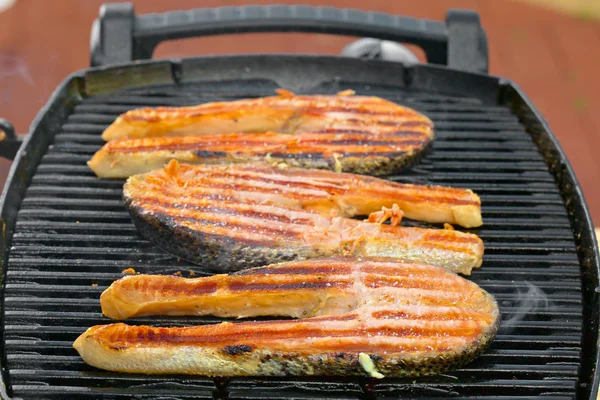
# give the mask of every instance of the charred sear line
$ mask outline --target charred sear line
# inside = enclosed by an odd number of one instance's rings
[[[148,215],[140,207],[128,205],[132,220],[142,236],[159,247],[187,261],[204,266],[213,272],[226,273],[243,269],[253,266],[265,265],[296,260],[298,256],[293,247],[276,247],[274,242],[248,235],[234,238],[228,235],[210,232],[206,230],[192,229],[178,224],[170,218],[163,215],[152,214]]]
[[[217,151],[199,150],[195,150],[194,155],[198,158],[210,158],[225,157],[229,154],[228,153],[224,151]]]
[[[381,151],[372,151],[369,147],[365,147],[365,151],[349,151],[341,152],[337,153],[339,157],[356,158],[368,158],[387,159],[385,160],[400,158],[409,153],[406,151],[399,151],[401,150],[387,152]]]
[[[338,139],[329,141],[323,144],[325,146],[341,145],[348,146],[384,146],[392,148],[400,148],[414,146],[420,146],[424,144],[428,139],[418,140],[400,140],[396,141],[392,140],[379,140],[373,139],[366,135],[364,139]]]
[[[407,121],[403,121],[402,124],[403,126],[408,127],[433,127],[432,123],[425,121],[414,119],[416,120]]]
[[[162,212],[168,216],[168,214],[162,210],[169,211],[178,210],[180,211],[185,210],[192,212],[202,212],[217,215],[228,215],[241,217],[254,218],[261,220],[267,220],[275,222],[298,224],[308,224],[313,221],[309,218],[304,219],[292,218],[286,215],[277,214],[245,209],[236,208],[237,203],[232,203],[228,208],[225,202],[213,203],[216,205],[195,205],[184,201],[175,203],[155,198],[141,197],[136,200],[140,207],[144,207],[150,205],[154,205],[164,209],[155,211],[159,213]],[[194,221],[203,222],[208,219],[196,219],[186,213],[179,216],[188,221]],[[218,222],[213,220],[207,220],[213,222]],[[273,208],[280,209],[277,207],[273,206]]]
[[[258,156],[265,157],[269,157],[283,159],[321,159],[325,157],[324,152],[300,152],[296,153],[288,152],[272,152],[270,153],[264,153],[258,154]]]
[[[306,268],[299,266],[295,267],[272,267],[256,268],[236,272],[235,275],[263,275],[267,274],[271,275],[284,274],[313,275],[344,275],[349,276],[352,270],[348,267],[342,266],[329,266]]]
[[[251,352],[254,348],[248,345],[230,345],[223,348],[223,353],[224,353],[231,356],[235,356],[240,355]]]
[[[403,121],[399,122],[394,120],[388,120],[374,119],[369,121],[371,124],[376,125],[392,126],[405,127],[418,127],[433,128],[432,124],[426,121],[417,120]],[[355,124],[359,126],[363,124],[362,120],[354,118],[349,118],[345,121]]]
[[[372,137],[375,133],[377,134],[376,138],[392,139],[397,136],[401,139],[411,140],[412,139],[427,138],[431,137],[429,133],[424,131],[403,129],[375,132],[378,130],[368,129],[361,129],[339,128],[332,127],[332,128],[310,131],[310,134],[317,134],[323,137],[325,141],[328,135],[342,136],[347,136],[362,135]]]
[[[371,317],[378,319],[386,320],[387,319],[398,320],[427,321],[431,322],[438,321],[468,321],[485,322],[490,321],[490,317],[482,313],[475,311],[469,311],[457,309],[452,309],[441,313],[433,311],[422,313],[418,313],[403,311],[395,311],[385,310],[373,312]]]
[[[454,235],[450,237],[450,236],[440,233],[435,232],[426,235],[425,238],[428,242],[433,243],[433,242],[450,243],[458,244],[459,243],[465,244],[474,243],[478,243],[478,239],[475,237],[467,236],[463,236],[459,237]],[[473,204],[471,203],[461,203],[455,202],[458,204]]]
[[[253,234],[252,233],[263,235],[270,235],[269,242],[276,242],[278,238],[296,239],[299,235],[299,233],[287,230],[279,229],[275,227],[265,227],[252,225],[250,222],[247,224],[242,224],[238,222],[223,221],[206,219],[190,218],[189,217],[184,219],[185,221],[209,227],[215,226],[222,228],[235,229],[239,231],[243,231],[248,234]],[[248,235],[245,240],[248,244],[254,242],[251,237]],[[260,240],[256,242],[266,246],[269,244],[265,241]],[[239,242],[243,242],[244,238],[237,236],[235,240]],[[172,218],[167,215],[166,213],[165,218]]]
[[[211,180],[211,188],[218,188],[243,190],[247,189],[254,192],[272,193],[274,188],[257,186],[255,183],[265,183],[277,186],[276,190],[289,192],[291,182],[287,176],[270,174],[265,173],[260,175],[256,174],[245,174],[239,171],[231,172],[212,172],[210,176]],[[314,180],[309,180],[304,182],[296,180],[293,183],[293,189],[319,190],[324,191],[331,191],[336,189],[340,190],[333,184],[326,182],[321,182]],[[230,179],[235,179],[234,183],[219,182],[219,179],[225,180]],[[273,158],[273,153],[263,153],[263,157],[269,155]],[[245,182],[240,181],[240,179],[245,179]],[[312,192],[312,196],[316,195]],[[293,192],[298,193],[298,191]]]
[[[230,242],[230,245],[240,245],[244,243],[249,244],[257,244],[263,246],[269,246],[273,245],[277,238],[285,238],[294,239],[298,237],[299,233],[267,227],[257,227],[254,225],[235,223],[227,221],[221,221],[212,219],[192,218],[188,217],[184,218],[175,218],[171,215],[165,212],[153,212],[154,216],[158,222],[162,224],[166,227],[175,226],[182,221],[193,223],[206,227],[208,235],[211,227],[217,226],[221,228],[234,228],[239,231],[243,231],[246,233],[267,234],[273,237],[272,241],[256,240],[249,235],[244,238],[239,236],[234,239],[228,236],[221,236],[221,239]],[[198,236],[198,227],[194,227],[194,229],[184,228],[189,230],[191,238]]]
[[[367,107],[366,104],[357,104],[353,106],[337,106],[329,105],[321,107],[308,107],[301,110],[306,113],[315,113],[319,114],[324,113],[334,113],[338,112],[343,113],[349,113],[367,115],[375,117],[381,116],[390,118],[401,119],[404,124],[404,118],[412,118],[416,119],[420,117],[413,111],[408,109],[399,110],[386,107],[382,110],[377,108],[377,106],[373,107]],[[417,121],[415,122],[419,122],[424,125],[430,125],[425,121]],[[378,118],[371,118],[375,120]]]
[[[178,333],[167,328],[160,328],[154,331],[148,330],[130,338],[121,338],[125,343],[135,343],[140,341],[150,345],[158,345],[164,343],[192,344],[201,346],[211,344],[226,344],[230,345],[240,341],[286,340],[301,339],[308,337],[315,339],[324,339],[320,346],[331,347],[328,339],[343,338],[354,338],[356,343],[349,345],[343,345],[339,347],[352,347],[356,345],[364,347],[370,336],[395,338],[396,337],[415,338],[414,343],[407,343],[402,345],[398,343],[382,343],[375,346],[382,349],[387,348],[391,350],[404,348],[414,351],[426,345],[423,340],[441,337],[448,338],[462,338],[469,339],[478,336],[483,329],[483,325],[469,327],[461,325],[454,328],[443,327],[432,323],[422,327],[395,327],[361,328],[340,326],[333,330],[325,330],[313,321],[311,323],[292,327],[282,330],[278,325],[284,321],[264,321],[271,324],[264,325],[259,329],[252,329],[258,324],[254,322],[240,323],[238,325],[246,328],[236,332],[202,333],[190,328],[189,332]],[[290,324],[299,322],[291,320]],[[444,346],[440,343],[440,347]]]
[[[328,158],[326,159],[331,159],[334,154],[341,157],[350,157],[363,158],[370,157],[392,159],[401,157],[408,153],[408,151],[402,150],[378,151],[374,151],[371,149],[371,145],[363,145],[365,149],[359,149],[352,151],[333,151],[330,149],[325,149],[321,152],[314,152],[308,153],[304,152],[296,153],[289,152],[289,153],[278,152],[272,153],[263,153],[258,155],[262,157],[267,157],[269,156],[276,159],[307,159],[318,160]],[[349,146],[352,144],[346,144]]]
[[[178,142],[174,140],[166,141],[160,138],[154,139],[155,144],[139,143],[133,141],[125,145],[114,146],[109,143],[110,151],[117,153],[140,153],[160,151],[171,151],[175,152],[192,151],[197,158],[222,158],[232,154],[253,154],[265,145],[278,148],[284,148],[288,151],[302,151],[306,153],[312,145],[320,146],[325,149],[345,145],[361,145],[399,147],[414,147],[423,146],[431,140],[427,134],[416,135],[412,132],[407,133],[382,133],[376,136],[371,132],[365,132],[357,137],[338,137],[332,141],[330,137],[338,134],[323,134],[319,137],[306,137],[301,135],[297,138],[291,138],[284,139],[277,136],[265,136],[261,141],[249,141],[240,137],[236,140],[227,139],[208,141],[199,139],[194,141],[189,140]],[[225,150],[208,150],[212,147],[223,148]]]
[[[343,314],[345,315],[333,316],[329,316],[315,317],[311,318],[311,321],[316,322],[328,322],[337,321],[341,322],[348,321],[352,321],[358,319],[358,314]],[[276,320],[256,321],[250,322],[246,324],[259,325],[274,325],[297,324],[299,320],[293,319],[289,319],[287,320]]]
[[[341,134],[334,131],[327,134],[325,133],[299,135],[297,138],[289,142],[301,146],[314,143],[322,145],[328,145],[332,144],[350,142],[350,143],[362,140],[370,140],[372,144],[383,143],[389,143],[400,144],[418,140],[428,140],[430,136],[424,133],[411,132],[399,134],[395,131],[388,132],[382,131],[376,133],[368,131],[360,133],[354,133],[350,134],[344,133]]]
[[[194,282],[194,284],[185,286],[174,283],[169,284],[165,283],[156,288],[166,293],[174,294],[183,293],[187,295],[202,295],[216,292],[218,289],[218,284],[215,282],[208,282],[204,283],[198,282]]]
[[[232,291],[252,291],[256,290],[261,291],[290,290],[315,289],[334,288],[344,289],[345,288],[349,288],[353,286],[353,282],[339,282],[326,281],[322,282],[311,282],[289,283],[280,284],[262,283],[249,283],[235,282],[230,284],[229,289]]]

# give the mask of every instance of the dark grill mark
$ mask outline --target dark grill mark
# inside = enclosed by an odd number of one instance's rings
[[[263,246],[272,246],[277,239],[285,238],[288,239],[297,239],[299,234],[286,230],[282,230],[266,227],[258,227],[251,225],[198,218],[181,218],[175,219],[173,216],[166,213],[155,213],[155,217],[162,223],[168,226],[172,226],[173,224],[183,220],[201,225],[210,226],[217,226],[230,229],[243,230],[248,236],[244,237],[235,236],[235,242],[240,243],[257,244]],[[189,231],[195,236],[212,235],[211,233],[197,230],[193,230],[186,227],[180,227]],[[269,236],[268,241],[264,239],[257,239],[250,236],[253,233]],[[224,236],[216,234],[216,236],[230,240],[232,236]]]
[[[359,157],[361,158],[370,157],[392,159],[401,157],[408,152],[399,150],[395,151],[373,151],[371,146],[365,146],[364,149],[344,152],[345,151],[337,151],[330,149],[326,149],[322,152],[314,152],[308,153],[302,152],[296,153],[267,153],[257,154],[262,157],[266,157],[269,154],[272,158],[291,159],[321,160],[325,158],[332,159],[334,153],[339,155],[341,157]],[[349,143],[348,146],[352,146]]]
[[[216,292],[218,289],[218,284],[215,282],[209,282],[198,280],[190,284],[179,284],[176,282],[161,284],[157,289],[161,291],[167,292],[175,296],[179,294],[190,295],[200,295],[212,293]]]
[[[227,171],[211,170],[207,177],[210,181],[210,188],[215,189],[219,188],[260,193],[271,193],[274,189],[262,187],[254,182],[262,182],[277,185],[279,194],[289,196],[290,198],[301,199],[305,197],[315,198],[319,195],[312,193],[310,195],[299,192],[289,193],[286,186],[292,184],[296,189],[318,190],[323,191],[322,197],[325,198],[329,195],[342,195],[349,191],[348,185],[352,185],[353,178],[346,179],[343,175],[339,175],[337,182],[330,182],[328,178],[321,178],[318,173],[301,170],[295,171],[295,177],[305,176],[307,180],[290,182],[284,172],[279,170],[277,175],[262,174],[258,170],[259,175],[247,174],[242,171]],[[362,177],[361,180],[370,186],[361,190],[383,198],[392,197],[397,200],[416,202],[436,202],[455,205],[472,205],[479,206],[480,202],[475,200],[458,198],[466,195],[465,191],[461,189],[433,186],[428,186],[432,191],[400,183],[383,181],[378,185],[374,178]],[[193,197],[235,202],[235,193],[219,195],[198,193]],[[183,192],[168,190],[169,185],[165,185],[162,194],[173,198],[181,196]],[[188,181],[196,184],[188,186],[188,190],[205,188],[207,183],[203,181],[198,182]],[[214,182],[219,179],[230,179],[235,181],[230,183],[224,183]],[[410,190],[409,194],[403,193],[402,190]],[[374,157],[383,153],[374,153]]]
[[[319,114],[340,112],[341,113],[349,113],[376,116],[401,117],[410,117],[419,118],[419,116],[413,111],[409,109],[398,109],[398,106],[387,106],[387,109],[381,110],[376,110],[375,108],[381,105],[381,103],[374,103],[374,107],[368,107],[364,104],[359,103],[346,106],[337,106],[327,105],[320,107],[309,106],[301,109],[299,112],[309,114]]]
[[[341,289],[353,287],[353,282],[326,282],[311,282],[289,283],[280,284],[264,283],[253,283],[233,282],[229,285],[230,291],[252,291],[256,290],[261,291],[290,290],[317,289],[328,289],[339,288]]]
[[[354,158],[366,158],[368,157],[382,159],[394,159],[399,158],[403,156],[408,152],[404,151],[391,151],[387,152],[375,151],[370,151],[369,147],[365,147],[365,151],[361,151],[345,152],[338,153],[341,157]]]
[[[309,159],[318,160],[323,158],[324,156],[322,152],[296,152],[298,153],[290,152],[274,152],[270,153],[258,153],[257,155],[260,157],[265,157],[269,155],[274,158],[289,159]]]
[[[411,121],[405,121],[401,124],[404,126],[409,127],[432,127],[432,124],[428,122],[419,120],[413,120]]]
[[[247,345],[229,345],[231,346],[227,346],[223,349],[223,353],[227,354],[228,355],[235,356],[250,352],[254,349],[251,346]]]
[[[139,197],[134,200],[140,206],[146,209],[148,205],[158,206],[169,211],[175,211],[185,209],[199,212],[203,212],[218,215],[225,215],[245,217],[285,223],[306,225],[310,224],[314,221],[310,218],[302,219],[293,219],[285,215],[281,215],[251,210],[237,209],[236,205],[243,203],[237,203],[227,204],[223,202],[215,202],[214,205],[195,205],[183,202],[175,203],[171,201],[163,200],[156,198]],[[188,221],[207,221],[206,219],[190,217],[186,216],[182,218]],[[182,217],[178,217],[172,216],[167,212],[156,210],[156,212],[161,213],[174,219],[178,219]],[[239,226],[236,222],[235,226]],[[209,220],[214,223],[214,220]]]
[[[273,189],[269,188],[263,188],[253,182],[263,182],[279,186],[280,193],[287,192],[286,187],[291,184],[297,189],[321,190],[325,192],[331,192],[337,189],[346,191],[347,189],[327,182],[313,181],[304,170],[300,170],[298,174],[306,174],[309,179],[308,181],[298,181],[290,182],[285,175],[268,175],[268,171],[260,175],[245,174],[243,171],[210,171],[210,175],[206,174],[210,182],[210,189],[221,188],[236,190],[245,190],[255,192],[273,193]],[[202,181],[197,185],[191,187],[204,187],[208,184]],[[235,182],[217,182],[218,179],[231,179]],[[302,193],[294,192],[293,197],[301,197]],[[316,197],[314,193],[309,197]]]
[[[449,293],[454,293],[462,291],[462,286],[457,285],[448,287],[440,287],[439,283],[435,281],[435,278],[429,277],[392,276],[368,275],[363,278],[363,284],[368,287],[374,288],[385,287],[390,287],[406,289],[417,289],[437,291],[441,294],[444,292]]]
[[[376,124],[380,125],[389,126],[409,126],[413,127],[417,126],[428,127],[432,127],[432,125],[424,121],[404,121],[400,123],[396,121],[390,120],[378,120],[377,119]]]
[[[442,338],[462,337],[468,339],[478,336],[486,325],[469,326],[463,323],[451,329],[447,328],[442,329],[435,324],[419,327],[343,328],[335,330],[325,330],[319,325],[323,320],[310,319],[301,322],[293,320],[287,321],[266,321],[270,326],[254,322],[242,323],[237,323],[225,326],[221,325],[186,328],[176,328],[128,327],[129,332],[112,335],[111,340],[116,345],[145,344],[150,346],[170,343],[185,345],[216,345],[220,344],[258,341],[301,340],[309,337],[322,339],[335,338],[355,338],[356,343],[368,343],[372,337],[413,337],[417,346],[419,339]],[[280,329],[281,324],[298,324],[287,329]],[[332,344],[328,342],[327,347],[331,348]],[[347,344],[340,346],[346,348]],[[134,334],[133,338],[130,332]]]
[[[222,157],[226,157],[228,153],[223,151],[214,151],[202,150],[198,150],[194,152],[194,155],[198,158],[211,158]]]
[[[354,143],[367,143],[375,147],[379,142],[383,146],[421,146],[431,140],[431,135],[421,132],[401,129],[395,132],[381,133],[374,131],[361,131],[341,134],[334,131],[328,133],[346,136],[337,140],[330,140],[329,134],[322,133],[314,135],[309,132],[297,135],[256,133],[224,135],[210,135],[180,138],[163,137],[123,140],[113,144],[109,142],[106,146],[109,152],[122,153],[148,152],[159,151],[193,151],[199,158],[216,157],[238,152],[252,154],[254,150],[259,151],[266,146],[285,149],[289,151],[309,150],[311,145],[317,145],[325,148]],[[386,120],[378,124],[388,123]]]
[[[262,275],[267,274],[272,275],[287,274],[310,275],[326,274],[327,275],[335,274],[342,275],[349,275],[351,272],[351,268],[344,266],[328,266],[304,268],[300,266],[296,267],[271,267],[257,268],[248,270],[244,270],[236,272],[235,275]]]
[[[444,242],[450,244],[456,244],[460,243],[462,244],[475,243],[479,243],[480,241],[478,237],[468,236],[460,236],[451,234],[447,234],[439,233],[434,231],[434,232],[429,233],[423,238],[429,242]]]
[[[490,316],[480,313],[468,310],[457,309],[448,310],[446,313],[425,313],[417,314],[399,311],[390,311],[388,310],[372,312],[372,317],[379,319],[395,319],[418,320],[441,321],[465,321],[478,320],[483,322],[487,322],[490,320]]]
[[[285,135],[253,134],[246,134],[220,135],[208,135],[193,137],[161,137],[138,139],[126,139],[115,142],[110,142],[105,145],[110,152],[123,153],[147,152],[164,150],[171,151],[182,151],[197,150],[219,146],[224,147],[232,147],[231,152],[250,146],[260,145],[261,146],[267,143],[271,145],[284,145],[290,141],[289,136]]]
[[[361,140],[350,139],[332,140],[327,142],[327,145],[334,145],[338,146],[342,145],[353,146],[372,146],[401,147],[410,146],[423,145],[427,139],[421,140],[415,140],[399,141],[389,140],[383,141],[376,138],[366,136],[364,140],[360,139]]]
[[[222,118],[224,113],[228,117],[230,117],[233,122],[237,123],[239,119],[249,114],[246,110],[242,109],[247,105],[242,104],[238,106],[233,105],[224,107],[216,106],[200,110],[189,111],[185,113],[185,117],[211,117]],[[268,114],[264,112],[265,106],[260,108],[256,108],[257,111],[264,113],[265,116],[272,117],[277,111],[272,109],[268,110]],[[289,112],[291,111],[285,110],[277,110],[282,113]]]
[[[327,316],[310,318],[312,322],[321,322],[342,321],[349,321],[354,320],[358,318],[358,314],[346,314],[338,316]],[[254,324],[259,325],[272,324],[274,323],[278,325],[283,324],[292,324],[300,322],[294,319],[288,319],[290,320],[262,321],[258,321],[250,322],[249,324]],[[248,324],[249,323],[242,323],[243,324]]]
[[[378,140],[383,141],[384,139],[393,142],[401,142],[404,140],[418,139],[429,140],[431,139],[431,135],[425,132],[408,130],[386,131],[381,131],[377,129],[371,130],[360,130],[346,129],[330,128],[326,130],[310,131],[309,135],[298,135],[303,138],[302,142],[308,142],[312,141],[329,143],[328,136],[343,136],[346,141],[359,140],[363,137],[367,138],[371,138],[374,142]],[[306,138],[302,136],[310,136]]]
[[[349,138],[344,140],[332,141],[324,141],[308,140],[297,143],[291,140],[288,142],[270,141],[266,140],[262,143],[247,143],[243,141],[235,143],[225,143],[216,141],[211,143],[177,143],[163,144],[159,143],[155,145],[145,146],[132,146],[113,148],[109,150],[118,153],[137,153],[163,151],[192,151],[198,158],[217,157],[222,157],[232,154],[244,154],[250,157],[257,155],[265,155],[268,153],[274,154],[276,152],[270,151],[263,151],[265,145],[277,148],[283,150],[287,153],[294,152],[300,154],[295,157],[301,157],[310,158],[311,153],[307,151],[311,146],[317,146],[323,148],[324,151],[331,151],[336,147],[349,145],[361,145],[368,144],[369,146],[396,147],[406,148],[418,146],[423,146],[430,139],[420,140],[411,140],[387,141],[379,143],[376,139],[371,141],[358,139]],[[231,149],[210,151],[202,149],[209,147],[232,147]]]

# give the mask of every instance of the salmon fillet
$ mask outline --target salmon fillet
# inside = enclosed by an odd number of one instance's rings
[[[339,175],[324,171],[281,170],[270,166],[248,165],[213,166],[190,166],[171,161],[167,167],[145,174],[130,177],[124,185],[123,198],[135,224],[142,235],[170,253],[211,270],[225,272],[283,261],[339,255],[382,256],[425,262],[465,274],[482,264],[483,243],[476,235],[450,230],[399,227],[380,223],[390,217],[396,225],[404,215],[429,221],[459,223],[469,226],[481,224],[479,197],[468,190],[397,184],[376,179],[345,174]],[[369,223],[346,217],[370,213]]]
[[[103,132],[103,138],[109,142],[93,156],[87,165],[101,178],[125,178],[134,174],[147,172],[163,166],[172,159],[192,164],[223,164],[260,161],[265,159],[297,167],[315,168],[375,175],[390,174],[416,161],[433,139],[433,123],[425,116],[413,110],[376,97],[336,95],[297,96],[286,91],[280,91],[280,96],[205,104],[193,107],[171,108],[148,108],[129,111],[121,116]]]
[[[192,279],[172,276],[128,276],[117,281],[101,295],[102,309],[107,316],[118,319],[143,315],[212,315],[228,317],[285,316],[304,319],[232,323],[179,328],[131,326],[121,323],[92,327],[78,337],[73,344],[85,362],[98,368],[120,372],[196,374],[210,376],[355,375],[404,377],[439,373],[466,364],[478,356],[492,341],[498,328],[500,316],[497,304],[493,297],[472,282],[439,268],[430,265],[381,259],[336,258],[285,263],[247,270],[234,274]]]

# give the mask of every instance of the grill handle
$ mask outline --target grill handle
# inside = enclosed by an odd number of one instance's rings
[[[21,145],[21,141],[15,133],[15,130],[12,124],[6,119],[0,118],[0,156],[9,160],[14,160],[15,156]]]
[[[391,15],[384,13],[326,7],[275,5],[208,8],[185,11],[176,11],[158,14],[135,15],[133,3],[111,3],[101,5],[99,18],[94,22],[91,40],[91,66],[131,62],[135,60],[150,59],[157,45],[166,40],[224,34],[256,32],[304,32],[338,34],[395,41],[417,45],[423,49],[430,63],[446,65],[454,69],[486,73],[488,69],[488,56],[487,39],[476,12],[465,10],[448,10],[445,22]]]

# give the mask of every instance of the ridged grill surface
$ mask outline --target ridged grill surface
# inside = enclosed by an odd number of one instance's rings
[[[444,375],[414,380],[386,379],[382,380],[334,378],[208,379],[200,377],[166,377],[122,374],[100,371],[86,365],[72,347],[73,340],[89,326],[111,322],[100,313],[99,294],[130,266],[140,273],[203,275],[201,267],[182,262],[157,249],[138,235],[121,200],[122,181],[97,179],[85,164],[103,143],[99,134],[121,113],[136,106],[185,105],[244,97],[272,95],[276,85],[265,80],[214,84],[201,83],[130,90],[84,99],[60,130],[36,172],[21,205],[7,268],[5,319],[7,366],[13,395],[23,398],[127,398],[131,397],[168,399],[207,398],[249,399],[279,398],[308,399],[321,398],[344,399],[405,398],[574,399],[581,357],[582,303],[580,270],[573,237],[564,204],[552,176],[532,140],[517,119],[506,107],[482,105],[477,99],[451,97],[396,88],[333,83],[318,88],[318,93],[331,93],[350,88],[360,94],[375,95],[412,107],[432,118],[436,126],[436,139],[431,153],[408,172],[390,179],[413,183],[449,185],[474,189],[482,198],[485,227],[471,231],[480,235],[486,246],[483,267],[470,278],[494,295],[499,303],[503,318],[501,329],[490,349],[472,364]],[[218,318],[152,318],[129,321],[133,323],[174,326],[213,322]]]

